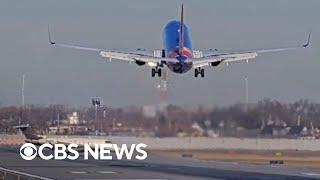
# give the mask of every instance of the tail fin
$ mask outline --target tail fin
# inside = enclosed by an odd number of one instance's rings
[[[38,135],[32,133],[32,131],[30,129],[30,125],[28,124],[24,125],[19,125],[14,127],[15,129],[19,129],[19,132],[28,140],[37,140],[41,139],[41,138],[37,136]]]
[[[184,7],[182,3],[181,10],[181,15],[180,24],[179,39],[179,53],[181,54],[183,50],[184,44]]]

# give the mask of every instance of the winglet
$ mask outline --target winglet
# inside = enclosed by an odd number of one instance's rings
[[[305,48],[308,47],[310,45],[311,37],[312,30],[311,32],[310,30],[308,37],[307,43],[306,43],[301,46]]]
[[[50,45],[54,45],[57,44],[53,41],[52,41],[51,37],[50,28],[48,24],[48,38]]]

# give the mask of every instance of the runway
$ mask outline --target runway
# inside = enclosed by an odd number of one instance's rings
[[[188,158],[170,159],[166,157],[155,154],[149,154],[148,159],[144,161],[128,160],[107,160],[101,161],[93,160],[77,160],[73,161],[67,160],[52,160],[46,161],[38,158],[31,161],[26,161],[21,158],[17,149],[5,148],[0,148],[0,173],[2,177],[5,171],[11,171],[6,173],[7,177],[14,179],[14,175],[21,174],[22,179],[45,179],[49,180],[54,179],[75,179],[79,180],[84,179],[100,180],[107,179],[184,179],[188,180],[195,179],[269,179],[288,179],[292,180],[309,179],[320,179],[320,169],[303,167],[288,167],[284,165],[270,166],[272,165],[259,165],[240,163],[208,161],[202,161],[195,159]]]

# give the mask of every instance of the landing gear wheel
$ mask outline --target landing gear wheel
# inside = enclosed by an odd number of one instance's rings
[[[154,68],[152,68],[152,73],[151,71],[152,77],[155,77],[156,72]]]
[[[161,77],[162,75],[162,69],[159,68],[158,71],[158,77]]]
[[[201,78],[204,78],[205,74],[204,69],[201,69],[200,74],[201,74]]]
[[[162,72],[161,68],[152,68],[152,73],[151,73],[153,78],[154,76],[155,78],[156,74],[158,74],[158,77],[161,77],[162,76]]]
[[[195,69],[195,71],[194,77],[196,77],[197,79],[198,75],[202,76],[200,77],[203,78],[205,74],[204,71],[204,69],[200,68],[199,68]]]

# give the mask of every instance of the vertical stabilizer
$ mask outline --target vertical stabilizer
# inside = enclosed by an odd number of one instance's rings
[[[183,50],[184,44],[184,7],[182,3],[181,10],[181,16],[180,23],[179,38],[179,52],[181,55]]]
[[[28,140],[37,140],[41,139],[38,135],[34,134],[30,128],[30,125],[28,124],[24,125],[22,125],[14,126],[15,129],[18,129],[22,136]]]

